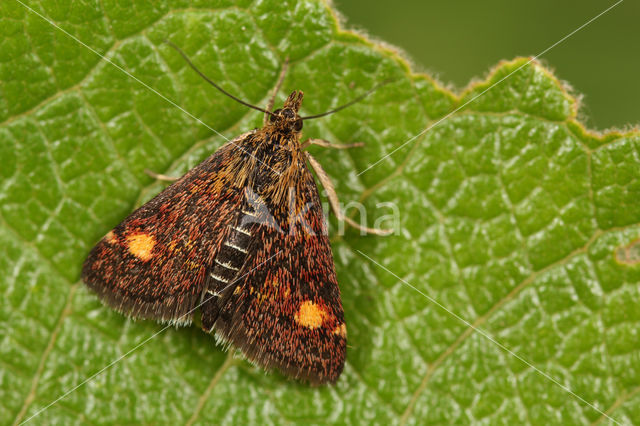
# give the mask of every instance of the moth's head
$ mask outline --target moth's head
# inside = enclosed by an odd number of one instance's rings
[[[303,91],[294,91],[289,96],[285,102],[283,108],[275,110],[270,117],[270,122],[280,129],[291,132],[292,131],[298,132],[302,130],[303,124],[303,120],[298,114],[303,98]]]

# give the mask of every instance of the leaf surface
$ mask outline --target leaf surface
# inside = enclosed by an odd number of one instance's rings
[[[28,2],[30,7],[180,107],[174,105],[12,0],[0,5],[0,241],[0,325],[0,418],[10,423],[24,421],[71,389],[81,386],[35,417],[37,424],[155,424],[363,422],[424,424],[479,423],[581,424],[604,421],[601,411],[624,423],[640,423],[640,288],[640,136],[638,132],[593,134],[578,123],[576,101],[543,65],[521,58],[499,64],[486,78],[455,95],[426,75],[415,73],[394,51],[340,28],[332,11],[323,1],[208,1],[114,2]],[[305,135],[345,143],[364,140],[366,148],[344,151],[312,150],[334,180],[343,203],[359,200],[366,205],[369,225],[397,205],[399,231],[392,237],[361,236],[352,231],[334,238],[334,252],[349,330],[348,363],[336,387],[309,388],[231,357],[196,327],[164,330],[158,323],[130,321],[104,306],[78,281],[81,264],[92,245],[131,211],[163,188],[144,173],[145,168],[178,177],[215,150],[227,139],[261,124],[262,116],[220,95],[197,76],[163,39],[179,44],[212,79],[251,104],[266,105],[286,56],[292,63],[276,105],[293,89],[306,91],[303,114],[316,114],[345,103],[385,79],[394,81],[351,108],[305,125]],[[86,379],[125,356],[86,383]],[[490,339],[519,355],[519,360]],[[372,168],[357,174],[392,153]]]

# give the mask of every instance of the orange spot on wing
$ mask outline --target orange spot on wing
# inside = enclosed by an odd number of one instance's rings
[[[333,334],[338,335],[346,339],[347,335],[346,323],[343,323],[342,324],[338,326],[333,330]]]
[[[148,234],[144,233],[134,233],[126,236],[126,240],[129,252],[141,260],[146,261],[153,257],[152,251],[156,243],[154,237]]]
[[[116,242],[117,241],[115,233],[113,231],[109,231],[104,237],[104,239],[107,243],[112,244]]]
[[[328,314],[318,305],[309,300],[302,303],[299,308],[297,313],[295,315],[295,321],[299,324],[304,327],[313,329],[318,328],[323,324],[324,319]]]

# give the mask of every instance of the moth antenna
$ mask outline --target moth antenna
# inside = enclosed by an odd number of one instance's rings
[[[209,78],[193,64],[189,57],[176,45],[172,42],[165,39],[164,42],[174,49],[180,54],[190,67],[198,73],[203,79],[225,95],[239,103],[248,107],[262,112],[268,114],[272,116],[274,115],[272,112],[246,102],[229,93]]]
[[[329,111],[320,114],[302,117],[300,118],[303,120],[313,119],[323,117],[335,113],[344,109],[362,100],[368,96],[375,91],[388,84],[394,81],[390,79],[378,84],[363,94],[349,102],[341,106]]]

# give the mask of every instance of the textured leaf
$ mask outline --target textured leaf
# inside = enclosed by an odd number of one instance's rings
[[[167,37],[182,47],[216,81],[241,98],[264,106],[287,56],[292,64],[278,102],[292,89],[305,90],[304,114],[323,112],[390,78],[395,81],[352,108],[305,125],[305,135],[339,142],[366,141],[366,147],[356,151],[314,151],[336,183],[342,201],[360,200],[368,206],[368,222],[390,211],[377,203],[394,202],[400,213],[399,233],[389,238],[361,236],[354,232],[334,238],[334,250],[349,330],[348,363],[336,387],[312,388],[263,371],[225,353],[212,337],[193,327],[167,330],[147,341],[164,326],[151,322],[133,322],[106,308],[79,281],[79,269],[90,247],[129,212],[163,188],[144,173],[144,168],[179,176],[221,145],[224,139],[13,0],[0,4],[0,284],[3,296],[0,300],[0,419],[9,423],[25,420],[77,385],[82,385],[33,419],[39,424],[295,423],[299,422],[459,424],[476,423],[581,424],[607,420],[601,411],[624,423],[640,423],[640,135],[636,132],[597,135],[584,129],[576,119],[576,101],[544,67],[525,58],[499,64],[486,79],[457,96],[425,75],[417,74],[393,51],[339,28],[331,9],[323,1],[175,1],[122,3],[113,1],[29,2],[31,7],[228,138],[261,124],[260,115],[224,97],[203,82],[163,40]],[[461,105],[461,109],[365,173],[358,173]],[[83,381],[143,343],[140,347],[90,381]],[[487,339],[487,334],[521,357],[526,364]],[[404,280],[451,311],[446,311],[406,285]],[[551,381],[550,377],[596,407],[598,411]],[[453,313],[484,331],[479,333],[455,317]],[[479,97],[475,97],[513,71],[512,75]]]

